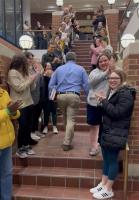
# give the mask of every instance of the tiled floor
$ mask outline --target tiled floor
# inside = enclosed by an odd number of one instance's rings
[[[58,134],[59,135],[55,135],[50,132],[47,136],[39,141],[38,145],[35,146],[34,149],[36,153],[35,158],[37,157],[39,158],[44,157],[42,158],[48,157],[46,158],[52,157],[56,159],[57,157],[61,157],[61,162],[63,162],[62,158],[74,158],[75,160],[80,158],[101,160],[101,154],[96,157],[91,157],[88,155],[89,149],[89,133],[87,132],[75,132],[75,136],[73,141],[74,149],[68,152],[64,152],[61,147],[62,142],[64,135],[63,131]],[[20,186],[14,187],[14,191],[16,198],[14,199],[19,200],[21,200],[21,196],[23,200],[51,200],[63,200],[61,199],[68,200],[93,200],[92,196],[90,194],[88,189],[84,189],[59,187],[50,187],[31,185],[29,186],[24,185]],[[73,169],[65,168],[64,170],[61,168],[54,168],[56,167],[51,168],[51,171],[49,170],[50,168],[37,167],[36,168],[32,166],[33,167],[25,168],[16,167],[13,172],[19,172],[20,170],[20,174],[24,175],[34,174],[34,175],[39,173],[42,177],[43,176],[47,174],[51,175],[55,175],[58,173],[64,176],[68,175],[70,177],[74,176],[81,177],[88,177],[92,176],[100,178],[101,176],[101,169],[92,169],[94,170],[88,169]],[[129,193],[128,196],[128,200],[139,200],[139,192],[134,192],[136,193]],[[123,200],[123,193],[121,192],[117,192],[116,190],[116,197],[110,200]],[[47,198],[43,197],[47,195]]]
[[[74,149],[70,151],[66,152],[63,151],[61,147],[63,140],[64,136],[64,132],[60,132],[58,133],[60,134],[56,135],[51,132],[47,134],[45,138],[41,139],[41,140],[38,145],[35,146],[34,149],[36,153],[37,156],[46,156],[63,157],[67,156],[65,157],[86,158],[91,158],[89,155],[89,134],[88,132],[75,132],[73,143]],[[100,159],[100,155],[94,158],[96,159],[96,158]],[[92,158],[93,160],[93,157]]]
[[[16,198],[16,200],[20,200],[22,196],[22,200],[30,200],[34,199],[35,200],[95,200],[87,189],[82,189],[80,190],[76,188],[64,188],[64,189],[61,187],[43,187],[27,186],[26,186],[19,187],[14,187],[14,191]],[[139,192],[134,192],[136,193],[128,193],[128,197],[127,200],[139,200]],[[108,200],[124,200],[123,195],[123,193],[121,192],[116,191],[115,193],[115,197]],[[20,199],[19,197],[20,195]],[[28,197],[30,198],[27,198]]]

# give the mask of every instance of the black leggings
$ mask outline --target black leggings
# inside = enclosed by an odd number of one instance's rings
[[[32,113],[32,106],[28,106],[24,108],[23,107],[20,111],[20,115],[21,114],[19,119],[18,120],[19,124],[18,135],[17,140],[18,144],[18,148],[22,147],[23,145],[25,146],[29,145],[29,143],[31,139],[31,129]]]

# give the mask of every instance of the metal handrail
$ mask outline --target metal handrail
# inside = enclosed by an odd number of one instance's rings
[[[52,32],[52,30],[44,29],[39,30],[33,29],[29,29],[27,30],[23,30],[23,32]]]
[[[126,15],[128,9],[132,1],[133,0],[130,0],[127,5],[126,9],[125,9],[120,22],[119,24],[119,28],[123,22],[123,20]]]
[[[106,28],[108,40],[108,44],[111,45],[110,36],[108,26],[107,17],[106,19]]]
[[[129,147],[128,142],[126,145],[125,151],[124,154],[125,152],[124,166],[124,200],[127,200],[127,196],[128,186],[128,161]]]
[[[0,34],[0,39],[2,39],[6,41],[17,48],[21,49],[20,48],[16,43],[15,43],[9,40],[5,37],[1,35]]]

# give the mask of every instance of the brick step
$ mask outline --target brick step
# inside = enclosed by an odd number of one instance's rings
[[[92,196],[88,189],[82,189],[80,190],[76,188],[55,187],[39,186],[24,186],[26,185],[20,186],[16,185],[14,186],[14,190],[13,199],[11,200],[88,200],[92,199]],[[118,196],[120,196],[119,193]]]
[[[82,97],[80,104],[79,110],[77,114],[79,114],[80,111],[84,110],[86,112],[86,104],[87,102],[85,97]],[[85,114],[86,114],[87,113],[85,113]]]
[[[83,43],[74,43],[73,47],[80,46],[89,46],[93,43],[91,42],[85,42]]]
[[[81,135],[81,132],[75,132],[75,136],[73,142],[73,144],[74,148],[70,151],[66,152],[65,153],[61,147],[62,141],[64,137],[64,132],[61,132],[57,135],[55,135],[51,132],[47,134],[46,138],[41,139],[37,145],[33,148],[36,153],[36,154],[25,159],[21,159],[15,155],[13,155],[13,162],[14,166],[29,167],[27,166],[38,167],[49,167],[53,168],[60,167],[64,167],[70,169],[70,168],[89,169],[101,169],[102,167],[102,159],[101,152],[96,156],[90,156],[89,153],[89,149],[88,140],[86,140],[88,136],[88,132],[85,133]],[[122,171],[122,158],[123,156],[121,152],[119,161],[120,171]],[[81,140],[79,144],[77,140],[78,138],[82,138],[82,142]]]
[[[75,126],[75,131],[79,131],[84,132],[85,131],[89,131],[89,125],[86,123],[76,123]],[[57,123],[57,126],[58,130],[64,131],[64,124],[62,123]]]
[[[77,115],[76,118],[75,122],[76,120],[76,123],[86,123],[87,117],[84,115]],[[63,122],[63,116],[58,116],[58,122]]]
[[[88,45],[87,44],[84,48],[84,45],[75,45],[72,49],[73,51],[84,50],[82,49],[88,50],[86,49],[90,50],[90,46]]]
[[[91,59],[88,51],[84,53],[85,52],[80,51],[78,52],[77,50],[76,54],[78,59],[78,56],[82,57],[83,55],[85,59],[86,57]]]
[[[30,166],[37,167],[50,167],[54,168],[59,167],[64,167],[69,169],[71,168],[90,169],[101,169],[102,167],[102,159],[101,155],[97,155],[96,157],[92,157],[83,155],[83,151],[78,149],[78,153],[76,153],[74,156],[73,153],[74,150],[73,150],[69,152],[61,152],[63,151],[62,149],[58,150],[54,155],[54,153],[52,149],[46,150],[47,153],[44,155],[39,155],[39,152],[34,148],[35,152],[36,150],[36,155],[32,156],[29,157],[25,159],[21,159],[19,158],[15,155],[13,156],[13,160],[14,166],[19,166],[26,167]],[[77,151],[76,148],[79,148],[75,146],[74,145],[74,149]],[[89,154],[89,149],[88,152],[85,154]],[[79,153],[80,151],[80,155]]]
[[[88,43],[84,44],[77,44],[73,46],[73,49],[80,47],[79,48],[81,47],[84,48],[84,47],[86,48],[90,48],[90,45],[93,43]]]
[[[85,45],[85,47],[88,46],[88,47],[93,43],[91,42],[89,43],[78,43],[74,44],[73,48],[80,46],[84,47]]]
[[[85,58],[87,59],[82,58],[84,59],[80,58],[76,60],[78,62],[76,63],[85,62],[83,61],[87,62],[91,62],[91,58]]]
[[[85,101],[81,101],[80,104],[80,108],[86,108],[87,102]]]
[[[77,58],[77,59],[84,58],[84,59],[88,58],[89,59],[90,58],[91,60],[91,56],[89,54],[83,55],[85,54],[80,55],[82,54],[78,54],[78,52],[75,54],[78,55]]]
[[[75,168],[77,169],[71,168],[61,168],[39,167],[15,167],[13,173],[13,183],[17,185],[21,185],[48,186],[62,186],[66,188],[68,187],[81,188],[89,188],[93,187],[99,183],[101,179],[102,173],[101,175],[101,170],[91,169],[85,169]],[[119,175],[115,184],[114,190],[115,189],[116,190],[123,189],[123,176]]]
[[[85,95],[81,95],[80,98],[80,99],[82,102],[86,102],[87,101],[87,97]]]
[[[84,108],[80,108],[78,112],[79,115],[86,115],[87,113],[86,107],[84,110]]]
[[[93,42],[93,40],[77,40],[79,41],[74,41],[74,44],[89,44]]]
[[[88,54],[89,56],[89,52],[90,48],[88,47],[74,47],[73,51],[75,52],[79,52],[77,53],[81,52],[85,54]]]
[[[23,185],[23,186],[14,185],[14,190],[13,199],[11,200],[95,200],[92,196],[88,189],[67,188],[63,187],[55,187],[37,186],[27,186]],[[128,200],[138,200],[139,198],[139,192],[128,192]],[[122,200],[124,199],[123,195],[123,191],[119,190],[121,191],[115,191],[115,197],[114,197],[110,200]]]
[[[82,115],[86,116],[87,113],[86,106],[82,106],[84,107],[80,107],[78,112],[77,115],[78,116]],[[62,113],[60,114],[59,115],[59,116],[63,114]]]
[[[85,62],[87,61],[81,61],[76,63],[82,66],[86,66],[86,67],[91,65],[91,61],[89,61]]]
[[[78,41],[74,41],[74,44],[78,43],[76,44],[80,43],[84,43],[82,44],[87,43],[93,42],[93,40],[76,40]]]
[[[78,114],[77,112],[77,116],[80,115],[85,115],[85,117],[87,113],[86,106],[81,106],[79,109]],[[61,113],[57,115],[62,115],[62,113]],[[83,103],[85,103],[84,101]]]
[[[75,53],[76,51],[77,56],[79,53],[83,53],[81,54],[86,53],[83,55],[87,54],[85,55],[89,55],[89,52],[90,48],[86,48],[82,47],[78,48],[75,47],[72,49]]]

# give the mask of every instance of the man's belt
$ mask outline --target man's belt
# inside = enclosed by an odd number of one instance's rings
[[[66,91],[64,92],[57,92],[57,94],[75,94],[79,96],[81,95],[77,92],[73,91]]]

